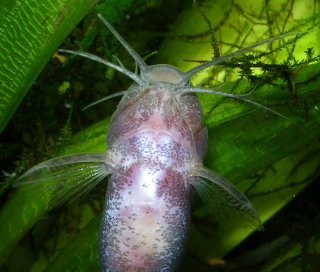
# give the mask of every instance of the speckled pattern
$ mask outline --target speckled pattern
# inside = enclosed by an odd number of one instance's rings
[[[205,152],[207,131],[199,125],[201,118],[201,111],[196,97],[190,94],[181,96],[164,89],[155,87],[149,87],[124,97],[113,117],[108,137],[108,154],[115,168],[109,180],[106,203],[101,227],[100,250],[100,263],[103,271],[174,271],[183,252],[188,235],[190,194],[190,186],[186,178],[189,170],[187,165],[193,165],[201,160]]]

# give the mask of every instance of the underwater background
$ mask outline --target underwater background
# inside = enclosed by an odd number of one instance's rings
[[[131,83],[129,79],[111,69],[86,59],[57,52],[58,48],[86,51],[117,63],[118,57],[124,66],[134,71],[134,62],[97,18],[96,13],[100,12],[149,64],[163,63],[175,65],[183,71],[220,55],[225,55],[265,39],[287,32],[298,33],[280,41],[271,42],[193,77],[193,84],[213,88],[219,86],[219,92],[242,94],[256,90],[248,97],[286,116],[283,118],[250,105],[207,94],[198,95],[205,116],[204,123],[209,128],[209,142],[205,165],[225,177],[244,193],[253,204],[264,223],[265,231],[257,232],[233,221],[223,209],[215,217],[196,195],[192,204],[192,223],[189,241],[180,271],[320,271],[320,202],[319,198],[320,134],[320,85],[319,40],[320,1],[298,0],[264,1],[157,1],[108,1],[78,0],[12,1],[0,0],[0,155],[1,165],[0,202],[0,271],[99,271],[98,244],[100,217],[104,201],[107,182],[102,183],[84,198],[49,211],[50,198],[54,191],[38,190],[31,187],[18,190],[12,187],[15,178],[39,162],[61,155],[86,152],[105,152],[105,137],[110,119],[120,99],[109,100],[84,111],[83,107],[107,95],[127,89]]]

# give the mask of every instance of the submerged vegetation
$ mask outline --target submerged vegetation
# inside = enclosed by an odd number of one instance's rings
[[[244,103],[202,93],[199,97],[205,116],[205,123],[209,129],[209,146],[205,165],[231,180],[253,203],[265,224],[265,231],[254,235],[252,245],[243,241],[252,231],[228,222],[228,215],[221,214],[225,219],[222,223],[211,216],[209,211],[198,198],[194,198],[190,239],[183,265],[183,271],[207,271],[213,266],[221,271],[275,271],[302,271],[307,262],[309,271],[318,267],[319,249],[319,201],[306,187],[319,189],[314,181],[319,178],[320,152],[320,122],[319,3],[315,1],[229,1],[223,5],[217,1],[170,1],[153,1],[146,5],[144,1],[103,1],[93,9],[102,13],[149,63],[166,63],[174,65],[185,71],[199,64],[238,50],[259,41],[287,32],[299,32],[283,40],[272,42],[213,67],[194,77],[193,84],[214,88],[227,93],[247,94],[246,98],[259,102],[284,115],[286,119]],[[58,6],[57,1],[47,1],[53,6],[47,28],[30,36],[26,46],[38,47],[25,52],[13,47],[23,34],[9,35],[7,31],[15,26],[10,19],[21,25],[19,18],[18,1],[0,3],[7,12],[3,17],[0,27],[0,47],[6,48],[6,53],[0,53],[1,65],[10,65],[10,56],[19,53],[20,76],[0,71],[0,121],[2,132],[0,140],[2,175],[0,186],[0,271],[98,271],[97,245],[100,216],[107,183],[102,184],[85,198],[49,212],[50,195],[29,188],[18,191],[10,187],[15,177],[39,162],[55,156],[82,152],[103,152],[105,148],[105,136],[110,118],[119,100],[110,100],[82,112],[83,107],[102,97],[128,88],[130,81],[112,70],[84,59],[55,52],[58,47],[86,51],[117,63],[117,56],[127,68],[135,69],[132,61],[97,20],[95,12],[90,13],[95,1],[83,1],[81,8],[66,4]],[[41,35],[48,32],[54,43],[41,44]],[[28,11],[33,19],[43,7],[39,6]],[[309,209],[299,208],[294,199],[301,192],[298,203]],[[278,256],[271,255],[278,248],[285,248],[286,252],[278,251]],[[74,28],[61,46],[62,38]],[[50,55],[53,55],[46,67],[42,70]],[[86,13],[86,18],[74,27]],[[23,99],[18,110],[12,114]]]

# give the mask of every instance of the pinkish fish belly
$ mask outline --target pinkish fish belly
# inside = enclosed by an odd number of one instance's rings
[[[149,146],[149,151],[153,153],[149,160],[141,153],[142,158],[130,163],[111,176],[108,187],[105,214],[102,224],[101,232],[100,253],[104,255],[103,271],[174,271],[185,245],[189,221],[189,186],[185,186],[185,181],[176,161],[168,154],[178,147],[173,143],[169,143],[167,138],[164,143],[152,142],[147,138],[153,133],[142,133],[142,137],[129,140],[131,146],[138,145]],[[169,155],[165,162],[165,154]]]
[[[170,96],[157,90],[148,98],[149,91],[140,96],[144,99],[136,101],[135,106],[119,107],[122,114],[118,112],[115,114],[108,138],[109,147],[108,152],[110,159],[113,163],[114,169],[109,181],[100,235],[100,263],[103,271],[122,272],[175,271],[185,247],[188,234],[190,199],[190,180],[187,181],[188,171],[188,166],[197,162],[198,158],[194,136],[187,122],[180,115],[180,110]],[[136,111],[142,108],[144,112]]]

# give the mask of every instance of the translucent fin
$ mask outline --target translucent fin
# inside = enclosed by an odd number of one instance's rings
[[[133,73],[124,67],[119,66],[109,61],[103,59],[97,56],[86,52],[69,50],[65,49],[59,49],[58,52],[60,52],[77,55],[84,57],[103,64],[122,73],[130,78],[134,81],[139,85],[143,85],[144,83],[142,79],[137,75],[134,73]]]
[[[195,180],[192,184],[201,198],[207,206],[210,212],[221,222],[229,220],[235,221],[235,224],[243,226],[249,226],[254,229],[263,230],[263,227],[260,219],[252,205],[246,197],[229,182],[214,172],[203,168],[196,170],[195,176],[202,177]],[[201,179],[204,178],[208,181]]]
[[[106,160],[106,154],[80,154],[58,157],[41,163],[28,170],[15,181],[13,185],[15,187],[25,186],[24,189],[30,186],[39,187],[40,191],[49,192],[51,193],[51,199],[49,204],[49,208],[52,208],[74,200],[88,193],[92,189],[108,175],[111,173],[111,167]]]
[[[133,58],[138,65],[139,67],[142,71],[146,70],[147,66],[144,61],[134,50],[122,37],[113,27],[102,15],[98,13],[98,16],[99,18],[116,38],[126,50]]]

